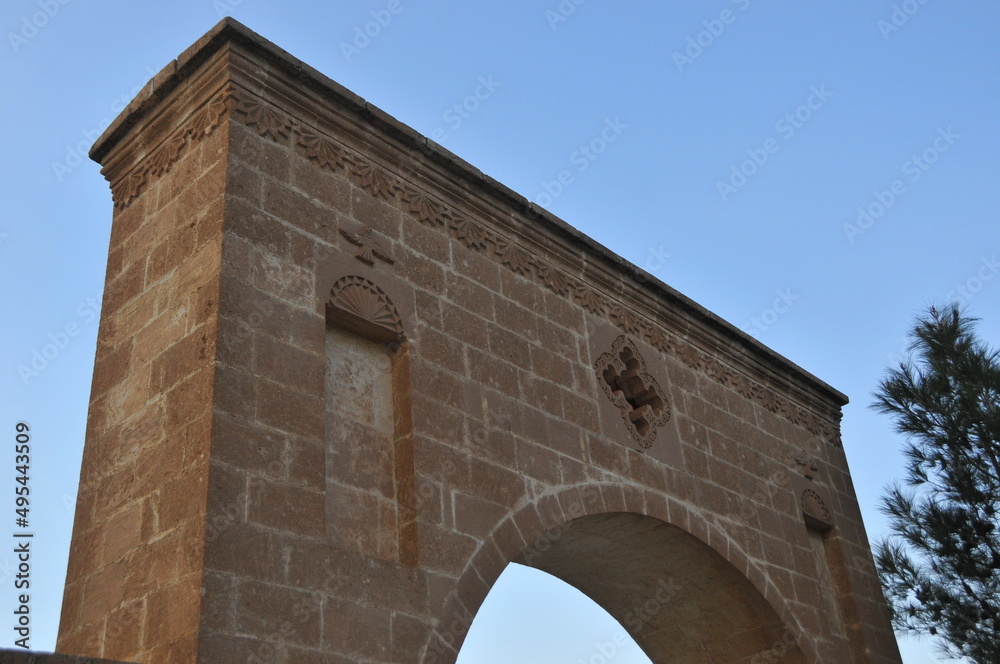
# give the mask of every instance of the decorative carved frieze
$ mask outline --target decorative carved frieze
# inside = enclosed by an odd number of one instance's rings
[[[666,331],[638,314],[619,305],[612,306],[602,293],[571,277],[518,243],[495,234],[430,194],[399,178],[366,157],[316,130],[278,111],[244,91],[236,90],[219,97],[194,117],[187,127],[177,133],[185,140],[163,148],[166,152],[154,162],[149,159],[113,187],[116,207],[124,207],[141,194],[153,169],[162,175],[193,142],[208,134],[224,120],[230,107],[238,110],[233,117],[266,138],[287,144],[289,135],[295,135],[290,144],[305,158],[328,170],[342,173],[371,195],[387,201],[399,201],[401,207],[421,223],[447,230],[468,249],[479,251],[492,247],[491,255],[500,263],[522,277],[536,279],[552,292],[568,299],[592,314],[607,319],[624,332],[637,336],[657,350],[676,358],[689,368],[702,373],[765,409],[780,416],[824,441],[840,445],[839,425],[811,412],[719,360],[682,337]]]
[[[537,272],[538,276],[542,283],[550,289],[554,294],[568,297],[572,283],[569,277],[559,270],[549,265],[543,263],[539,265]]]
[[[309,133],[300,133],[298,140],[298,145],[304,148],[304,155],[322,168],[332,171],[342,168],[345,164],[343,151],[335,144],[321,136]]]
[[[237,98],[236,111],[244,116],[246,125],[256,130],[259,135],[279,140],[287,138],[291,132],[293,121],[287,116],[280,112],[273,109],[266,103],[250,98]]]
[[[187,143],[185,135],[175,135],[167,140],[163,145],[150,156],[148,172],[150,175],[158,177],[170,170],[175,162],[179,159],[180,155]]]
[[[602,317],[605,311],[605,307],[603,299],[601,295],[587,286],[575,281],[572,291],[573,300],[589,312]]]
[[[139,197],[152,181],[166,174],[189,148],[211,134],[225,121],[229,114],[228,93],[224,91],[218,94],[191,117],[189,121],[170,136],[144,160],[112,185],[112,198],[116,209],[123,209]]]
[[[356,177],[360,186],[371,195],[386,200],[393,199],[397,191],[404,191],[396,179],[380,167],[364,160],[355,154],[352,160],[352,172]]]
[[[616,304],[611,307],[610,317],[611,322],[615,324],[618,328],[629,334],[636,335],[640,334],[641,330],[639,319],[635,314],[628,309],[620,305]]]
[[[451,213],[451,220],[450,227],[459,241],[470,249],[482,251],[487,247],[490,237],[488,233],[478,224],[459,214],[455,213]]]
[[[229,109],[228,102],[228,92],[223,92],[215,97],[204,107],[194,115],[191,121],[183,132],[194,141],[198,141],[212,133],[216,128],[222,124],[227,117]]]
[[[403,199],[407,206],[408,212],[422,223],[434,226],[443,226],[445,222],[443,211],[443,205],[424,195],[418,192],[403,189]]]
[[[504,240],[499,240],[496,246],[496,252],[500,259],[501,263],[516,273],[526,275],[530,271],[534,264],[534,258],[530,253],[517,245]]]

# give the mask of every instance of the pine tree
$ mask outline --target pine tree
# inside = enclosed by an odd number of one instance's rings
[[[946,654],[981,664],[1000,664],[1000,533],[997,528],[1000,505],[1000,352],[991,349],[976,337],[973,320],[953,305],[941,310],[932,308],[917,320],[911,335],[910,357],[881,380],[873,408],[893,418],[896,430],[906,435],[907,487],[891,486],[882,498],[880,508],[889,518],[892,534],[876,544],[875,558],[883,589],[891,609],[894,628],[900,633],[936,636]]]

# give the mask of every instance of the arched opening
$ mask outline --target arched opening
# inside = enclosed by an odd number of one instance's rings
[[[803,664],[807,662],[792,633],[757,588],[719,553],[682,529],[659,520],[628,512],[583,516],[550,530],[522,551],[513,561],[541,570],[569,584],[598,604],[619,623],[652,663],[659,664]]]
[[[652,664],[648,658],[620,624],[601,607],[572,586],[543,571],[512,562],[499,577],[480,609],[459,653],[457,664],[505,664],[509,662],[528,664],[559,662],[593,664]]]

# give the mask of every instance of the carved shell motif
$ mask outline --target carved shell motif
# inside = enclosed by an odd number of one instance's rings
[[[497,255],[500,256],[501,262],[514,272],[523,275],[528,273],[534,262],[531,254],[517,245],[504,241],[497,242]]]
[[[393,198],[394,194],[398,187],[393,178],[379,167],[367,162],[363,162],[355,165],[353,172],[359,179],[361,186],[371,195],[387,200]]]
[[[569,293],[572,282],[565,274],[549,265],[545,264],[541,264],[537,271],[539,277],[548,288],[558,295],[566,296]]]
[[[269,106],[255,100],[239,100],[237,109],[245,115],[247,125],[254,128],[260,136],[269,136],[276,140],[287,138],[291,130],[292,122],[290,118],[274,110]]]
[[[489,236],[478,224],[462,216],[452,213],[451,227],[454,231],[457,238],[462,241],[465,246],[471,249],[482,250],[486,248]]]
[[[580,283],[575,283],[573,291],[574,298],[577,303],[591,313],[597,315],[603,314],[604,310],[604,305],[602,299],[595,291]]]
[[[336,324],[376,341],[387,342],[400,340],[403,336],[403,327],[398,311],[386,294],[376,285],[366,278],[354,275],[348,275],[338,280],[331,290],[330,297],[327,303],[329,318]]]
[[[173,137],[167,141],[151,155],[149,162],[149,174],[158,177],[169,171],[172,166],[178,159],[186,144],[185,136],[182,134]]]
[[[331,171],[340,168],[344,163],[343,154],[338,146],[318,135],[304,133],[299,136],[298,144],[303,147],[306,157],[313,161],[320,167]]]
[[[430,225],[444,225],[444,219],[442,213],[444,206],[417,192],[406,192],[403,197],[404,200],[407,204],[407,210],[422,223]]]
[[[222,119],[227,114],[227,105],[223,99],[215,99],[195,115],[190,124],[184,132],[189,135],[194,139],[198,140],[212,133],[216,127],[218,127]]]
[[[833,523],[831,515],[825,504],[818,494],[813,489],[807,489],[803,491],[801,498],[801,507],[806,524],[811,528],[821,531],[826,531],[833,528]]]

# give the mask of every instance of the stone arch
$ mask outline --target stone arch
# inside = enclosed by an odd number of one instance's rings
[[[782,664],[815,663],[814,647],[785,599],[756,563],[720,528],[680,502],[651,491],[611,484],[580,484],[556,488],[521,506],[499,522],[468,562],[429,637],[422,664],[449,664],[455,661],[474,618],[497,578],[511,561],[546,571],[583,592],[618,620],[655,663],[694,662],[698,648],[719,648],[711,662],[774,662]],[[694,615],[718,617],[720,624],[685,623],[684,637],[690,650],[682,650],[671,640],[671,623]],[[625,552],[616,573],[607,555],[612,551]],[[643,555],[649,558],[643,570],[632,567]],[[635,592],[644,585],[649,588],[648,597]]]

